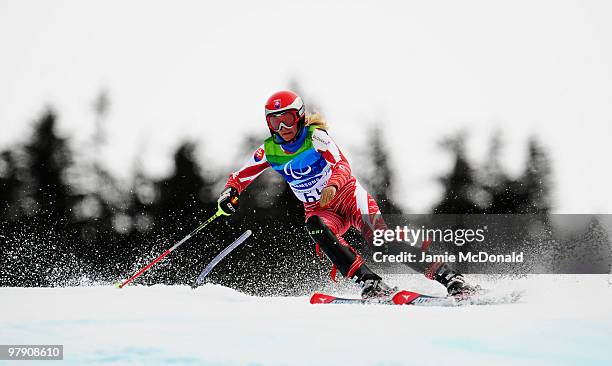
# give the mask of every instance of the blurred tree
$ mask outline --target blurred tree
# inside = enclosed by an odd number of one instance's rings
[[[106,140],[104,128],[104,122],[109,113],[110,105],[110,98],[108,92],[102,89],[96,98],[93,104],[93,108],[95,115],[95,126],[92,144],[94,155],[93,165],[96,174],[101,175],[103,174],[100,160],[102,146]]]
[[[528,158],[525,171],[521,179],[525,189],[525,199],[522,211],[526,213],[541,213],[546,215],[550,210],[551,164],[547,153],[535,138],[531,138],[528,145]]]
[[[450,150],[455,156],[455,161],[453,169],[449,175],[441,179],[444,189],[444,194],[441,201],[434,207],[434,213],[439,214],[461,214],[480,213],[482,210],[474,199],[475,193],[480,189],[477,185],[473,170],[465,155],[465,134],[459,134],[442,142],[442,146],[446,149]]]
[[[531,139],[528,146],[528,158],[524,174],[517,179],[510,178],[503,170],[499,162],[499,154],[501,150],[501,140],[498,132],[492,138],[489,154],[481,175],[482,185],[488,195],[487,199],[486,212],[492,214],[547,213],[549,209],[550,163],[546,154],[535,140]]]
[[[500,130],[496,130],[493,134],[489,146],[489,150],[486,156],[486,160],[484,163],[481,179],[484,185],[488,187],[497,187],[502,185],[505,180],[507,180],[507,176],[500,162],[500,157],[503,147],[502,135]]]
[[[20,184],[18,177],[17,166],[13,152],[9,150],[5,150],[0,153],[0,222],[4,220],[16,220],[18,217],[18,208],[17,197],[19,196],[18,191]]]
[[[371,193],[375,196],[380,209],[383,214],[402,214],[401,208],[392,198],[394,190],[393,181],[394,183],[394,174],[390,164],[387,149],[383,140],[382,131],[378,125],[374,125],[369,134],[369,141],[367,145],[369,147],[368,154],[372,160],[373,169],[372,174],[367,180]]]
[[[202,176],[201,168],[195,158],[195,153],[196,145],[192,142],[185,142],[179,146],[174,155],[174,171],[172,175],[157,182],[156,186],[159,193],[159,198],[156,206],[158,216],[162,215],[164,217],[159,217],[160,221],[176,221],[181,219],[192,218],[201,218],[206,205],[214,201],[213,192],[213,180],[206,179]]]
[[[27,187],[28,197],[24,203],[29,214],[38,216],[38,218],[50,223],[66,222],[70,216],[72,197],[69,184],[66,180],[67,170],[71,164],[71,153],[66,139],[58,136],[55,131],[57,116],[52,110],[47,110],[35,126],[34,133],[30,142],[26,144],[25,151],[27,166]]]
[[[48,108],[34,124],[34,130],[30,139],[23,147],[18,149],[16,164],[11,163],[20,182],[14,202],[18,203],[23,214],[11,226],[6,232],[8,239],[1,254],[9,256],[11,265],[9,279],[10,283],[22,286],[39,286],[63,284],[69,278],[73,278],[78,271],[84,269],[75,257],[75,238],[72,231],[70,218],[73,204],[75,200],[67,178],[67,173],[72,163],[72,155],[67,139],[60,137],[56,132],[57,116],[53,110]]]
[[[503,147],[501,135],[501,131],[497,131],[492,135],[490,146],[480,179],[486,195],[480,205],[486,208],[485,212],[489,214],[511,214],[520,212],[519,202],[524,199],[524,195],[521,183],[519,181],[511,179],[506,173],[500,163],[500,154]]]

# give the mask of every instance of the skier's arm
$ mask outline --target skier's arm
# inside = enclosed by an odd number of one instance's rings
[[[314,131],[312,136],[313,146],[325,159],[331,166],[332,172],[331,176],[327,183],[327,187],[333,186],[338,190],[344,186],[351,176],[351,169],[347,160],[338,147],[328,134],[323,130],[318,129]]]
[[[270,166],[265,157],[264,148],[262,144],[254,153],[243,167],[230,175],[223,191],[218,200],[218,207],[221,213],[225,215],[231,215],[237,211],[239,203],[238,195],[268,167]]]
[[[239,195],[251,183],[266,169],[270,166],[265,155],[264,145],[261,145],[252,155],[246,163],[238,171],[231,173],[224,188],[232,187],[236,189]]]

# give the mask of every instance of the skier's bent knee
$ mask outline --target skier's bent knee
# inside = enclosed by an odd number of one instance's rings
[[[307,219],[306,223],[306,227],[310,236],[320,247],[325,254],[334,264],[343,276],[353,278],[360,283],[369,280],[380,280],[381,278],[370,270],[363,262],[362,257],[355,252],[349,245],[343,245],[329,227],[325,223],[321,217],[314,215]]]

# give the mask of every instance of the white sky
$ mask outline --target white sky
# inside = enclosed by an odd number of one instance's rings
[[[120,177],[128,177],[140,150],[145,149],[141,158],[150,174],[164,174],[171,166],[171,153],[182,139],[191,138],[201,142],[203,166],[228,170],[236,167],[242,133],[266,132],[262,106],[270,93],[287,87],[289,79],[296,79],[309,96],[321,106],[332,126],[331,133],[358,172],[368,125],[382,120],[397,173],[397,197],[413,212],[427,211],[442,192],[436,178],[449,170],[452,160],[437,147],[441,137],[462,129],[470,130],[469,155],[477,162],[484,160],[491,134],[500,128],[505,145],[503,164],[515,175],[524,167],[527,136],[536,135],[549,150],[554,162],[556,211],[568,213],[612,213],[610,157],[612,150],[612,1],[394,1],[228,1],[2,1],[0,8],[0,148],[24,138],[32,122],[49,103],[60,112],[62,132],[84,145],[93,130],[92,100],[103,87],[109,91],[112,105],[106,125],[109,141],[104,150],[104,162]]]

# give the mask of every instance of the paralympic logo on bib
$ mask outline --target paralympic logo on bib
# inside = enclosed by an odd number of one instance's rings
[[[291,164],[291,162],[287,162],[284,166],[283,170],[286,176],[290,176],[294,179],[300,179],[310,174],[312,170],[313,169],[309,166],[306,167],[308,168],[304,171],[299,170],[299,171],[294,170]]]

